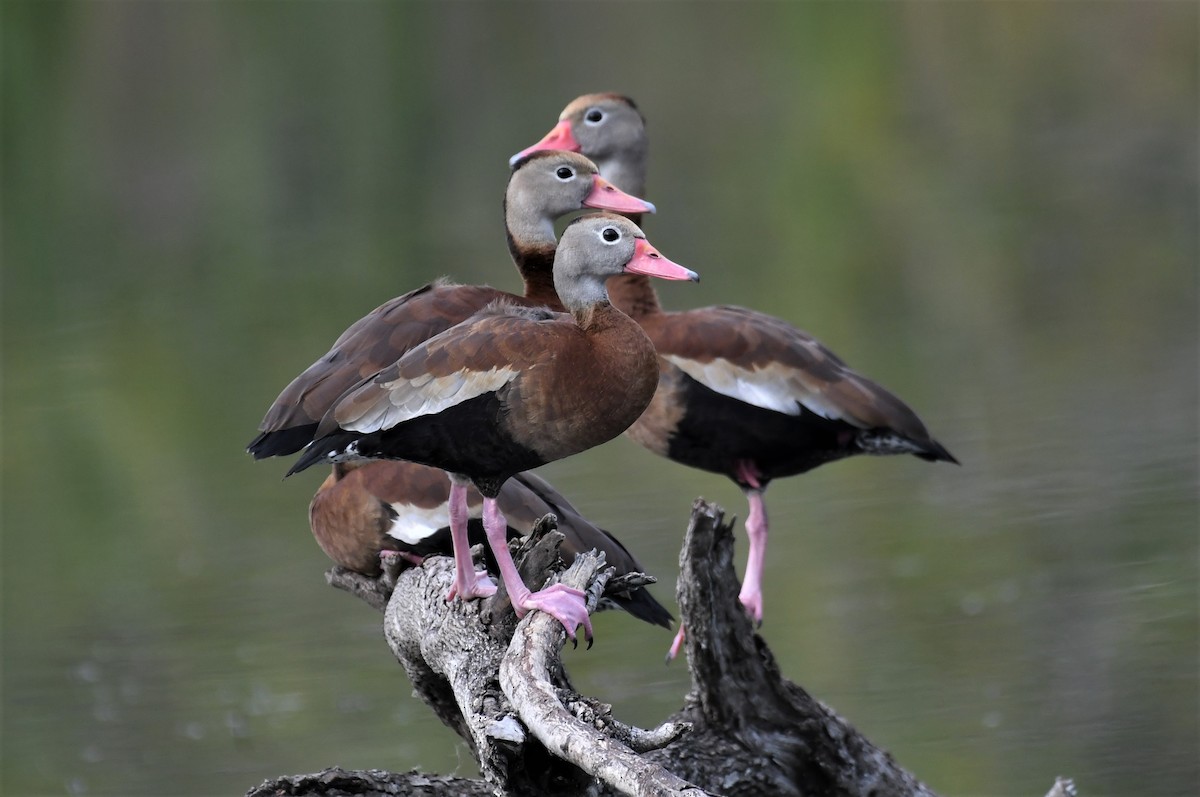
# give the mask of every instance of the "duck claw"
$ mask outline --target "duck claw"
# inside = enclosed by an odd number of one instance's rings
[[[485,598],[496,594],[497,588],[484,571],[475,571],[474,578],[469,580],[464,584],[460,584],[457,578],[446,595],[446,602],[451,601],[457,597],[463,600],[468,600],[474,598]]]
[[[584,593],[580,590],[560,584],[555,584],[545,589],[531,594],[521,602],[521,610],[537,609],[549,614],[562,623],[568,637],[576,648],[578,643],[575,630],[582,625],[590,649],[593,636]]]

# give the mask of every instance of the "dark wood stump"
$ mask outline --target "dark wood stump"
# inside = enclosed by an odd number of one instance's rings
[[[413,773],[330,770],[268,781],[248,793],[248,797],[284,795],[332,797],[382,795],[674,795],[883,797],[936,797],[934,793],[832,711],[796,685],[784,679],[765,641],[756,632],[737,599],[740,586],[733,564],[733,530],[719,507],[698,499],[694,506],[680,558],[679,599],[692,684],[681,709],[655,729],[632,728],[613,717],[609,706],[574,692],[559,657],[566,637],[560,623],[537,611],[518,622],[502,593],[486,601],[444,601],[454,572],[452,559],[437,556],[396,576],[372,579],[338,568],[326,574],[330,583],[385,611],[384,635],[418,693],[439,718],[467,742],[485,779],[472,780]],[[602,554],[581,554],[567,571],[556,574],[557,548],[562,538],[548,515],[514,553],[527,583],[538,588],[550,578],[586,590],[590,611],[611,584]],[[1069,781],[1059,781],[1050,793],[1059,797],[1075,794]],[[625,578],[624,587],[638,582],[638,575]]]

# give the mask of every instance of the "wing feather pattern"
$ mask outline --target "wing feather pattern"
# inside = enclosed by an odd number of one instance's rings
[[[660,356],[698,382],[716,392],[754,406],[794,416],[806,410],[828,419],[843,421],[861,429],[892,428],[901,433],[924,438],[928,434],[915,414],[890,392],[849,368],[839,357],[813,337],[779,319],[739,307],[715,306],[675,315],[686,317],[686,322],[661,326],[652,336]]]
[[[555,347],[552,339],[580,334],[570,316],[553,313],[528,313],[525,308],[503,304],[490,307],[463,323],[416,346],[401,359],[345,394],[322,423],[317,438],[338,429],[366,434],[388,429],[409,420],[432,415],[484,394],[502,392],[527,372],[550,359]]]
[[[318,422],[345,393],[396,361],[416,345],[454,326],[504,296],[513,302],[521,299],[486,286],[465,286],[439,280],[384,303],[346,329],[338,338],[328,352],[302,372],[280,393],[259,426],[260,433],[248,448],[257,457],[292,453],[311,441]]]

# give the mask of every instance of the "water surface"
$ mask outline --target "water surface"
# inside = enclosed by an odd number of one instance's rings
[[[1190,4],[1008,4],[505,5],[8,3],[3,8],[4,341],[2,793],[6,794],[235,795],[269,777],[333,765],[473,773],[471,757],[416,699],[382,639],[378,613],[323,584],[326,562],[307,531],[306,504],[320,473],[280,481],[286,462],[253,463],[241,452],[273,395],[367,309],[438,274],[515,288],[499,221],[507,157],[545,132],[564,103],[582,91],[625,90],[643,107],[652,137],[649,235],[666,255],[703,273],[702,285],[665,285],[662,301],[675,308],[722,302],[745,304],[795,322],[911,403],[964,466],[858,458],[771,486],[765,634],[786,675],[829,704],[942,794],[1038,796],[1062,773],[1092,796],[1195,793],[1197,732],[1197,6]],[[623,439],[543,470],[592,519],[617,533],[663,581],[655,594],[668,603],[690,502],[700,494],[744,517],[744,499],[725,480],[667,464]],[[619,615],[598,617],[595,649],[568,653],[572,676],[627,721],[652,725],[680,705],[687,671],[660,661],[671,635]]]

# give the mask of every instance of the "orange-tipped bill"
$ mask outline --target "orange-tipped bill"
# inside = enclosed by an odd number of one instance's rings
[[[656,208],[652,203],[635,197],[622,191],[610,182],[596,174],[593,178],[593,189],[583,202],[584,207],[611,211],[621,213],[656,213]]]
[[[562,150],[574,152],[581,152],[581,146],[573,135],[570,122],[566,119],[558,123],[548,134],[535,144],[521,151],[510,158],[509,163],[511,168],[525,156],[531,153],[542,150]]]
[[[645,239],[639,238],[636,242],[634,256],[626,266],[624,270],[629,273],[640,274],[671,280],[686,280],[698,282],[700,278],[697,273],[665,258]]]

